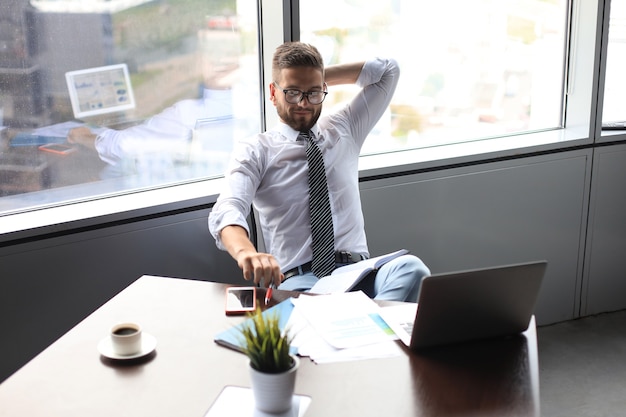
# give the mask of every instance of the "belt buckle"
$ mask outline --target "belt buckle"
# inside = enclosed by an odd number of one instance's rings
[[[352,253],[348,251],[341,251],[339,252],[340,258],[340,263],[351,263],[355,261],[352,258]]]

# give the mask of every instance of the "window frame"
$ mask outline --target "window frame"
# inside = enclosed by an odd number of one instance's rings
[[[607,140],[626,139],[626,135],[603,135],[600,128],[602,95],[603,89],[608,20],[610,0],[571,0],[570,36],[565,107],[565,126],[560,129],[530,133],[373,155],[361,156],[359,166],[361,180],[443,169],[456,166],[470,165],[588,147]],[[210,207],[217,198],[223,179],[217,178],[119,195],[98,197],[88,201],[78,201],[52,207],[37,208],[13,214],[0,214],[0,247],[14,242],[35,239],[45,235],[57,235],[87,228],[97,228],[107,224],[198,207]],[[277,121],[277,117],[265,95],[269,80],[266,75],[271,73],[271,55],[276,46],[286,40],[298,39],[299,20],[298,16],[299,2],[286,0],[258,0],[259,20],[260,53],[263,61],[260,65],[264,121],[261,126],[273,126]]]
[[[611,0],[605,0],[602,12],[604,16],[602,23],[602,44],[600,52],[601,56],[599,65],[598,94],[596,118],[597,123],[596,130],[597,143],[611,143],[617,141],[622,141],[626,140],[626,131],[602,131],[601,126],[603,113],[604,95],[606,79],[606,72],[608,53],[610,13]]]

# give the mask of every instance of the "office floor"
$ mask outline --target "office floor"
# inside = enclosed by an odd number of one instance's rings
[[[608,313],[538,328],[538,340],[541,410],[542,417],[583,417],[626,416],[626,310]]]

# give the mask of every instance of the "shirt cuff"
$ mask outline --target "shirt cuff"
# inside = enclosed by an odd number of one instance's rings
[[[209,229],[215,240],[217,247],[222,250],[226,250],[221,239],[221,232],[225,227],[233,225],[234,226],[239,226],[245,229],[249,237],[250,235],[250,230],[248,222],[238,213],[226,211],[221,213],[212,211],[209,215]]]

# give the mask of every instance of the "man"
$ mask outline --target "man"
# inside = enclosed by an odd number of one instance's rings
[[[120,130],[104,128],[99,128],[94,132],[87,126],[76,127],[68,132],[68,143],[76,143],[97,151],[100,159],[112,166],[119,167],[119,174],[132,173],[123,171],[127,166],[122,165],[129,160],[134,161],[142,157],[160,152],[165,153],[183,153],[189,146],[197,121],[202,119],[232,120],[232,101],[229,90],[212,90],[204,89],[202,99],[191,99],[183,100],[144,121],[143,123]]]
[[[160,161],[164,157],[186,159],[190,150],[194,133],[201,139],[203,133],[209,133],[211,138],[221,138],[221,143],[214,140],[205,140],[199,143],[201,150],[230,152],[232,145],[234,117],[233,104],[233,77],[237,68],[230,68],[219,74],[214,71],[205,71],[209,75],[205,77],[200,99],[186,99],[178,102],[139,124],[120,130],[105,128],[98,128],[93,132],[87,125],[71,129],[68,134],[68,142],[78,144],[97,151],[100,158],[109,165],[102,176],[109,177],[149,171],[153,160]],[[213,174],[222,174],[224,166],[216,170]],[[205,124],[199,127],[199,121]],[[158,164],[155,169],[162,169]],[[249,100],[239,100],[245,102]]]
[[[107,163],[107,168],[102,172],[101,177],[112,177],[133,174],[152,174],[163,175],[163,171],[183,163],[191,163],[194,169],[189,171],[205,176],[223,174],[228,157],[237,136],[252,134],[259,131],[259,123],[254,116],[258,106],[258,87],[251,76],[258,73],[258,64],[252,60],[256,55],[242,53],[243,40],[239,31],[226,32],[205,29],[198,31],[198,67],[203,81],[198,98],[180,100],[139,124],[123,129],[98,128],[93,130],[84,125],[69,131],[68,142],[78,144],[96,151],[101,160]],[[194,78],[196,69],[195,65],[189,69],[190,76]],[[153,90],[158,92],[158,86],[153,86]]]
[[[270,99],[276,108],[281,122],[275,128],[241,142],[236,146],[226,176],[226,184],[209,217],[209,226],[219,248],[227,250],[242,270],[245,279],[266,285],[272,283],[280,289],[303,291],[310,289],[318,279],[314,271],[313,228],[309,205],[309,171],[307,159],[308,142],[315,142],[322,152],[332,213],[335,267],[369,257],[358,185],[358,157],[363,143],[388,106],[398,81],[399,69],[395,61],[378,59],[364,62],[324,67],[322,58],[315,47],[297,41],[278,46],[273,59],[272,82],[269,86]],[[430,271],[416,256],[404,255],[384,265],[372,279],[368,295],[380,299],[416,302],[420,280]],[[320,117],[327,86],[355,83],[363,88],[347,106],[331,115]],[[267,253],[258,252],[249,239],[249,232],[246,220],[252,203],[258,212]]]

